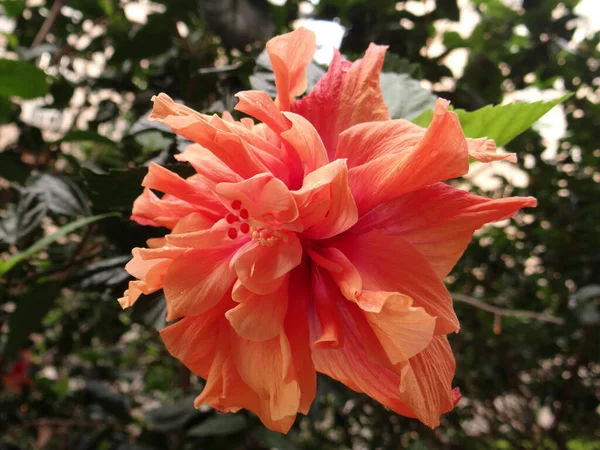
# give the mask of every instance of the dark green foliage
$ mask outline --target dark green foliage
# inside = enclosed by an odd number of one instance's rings
[[[515,184],[505,172],[494,175],[497,184],[485,192],[474,184],[470,190],[488,196],[533,195],[540,206],[480,232],[446,282],[450,290],[501,308],[549,313],[564,320],[563,326],[519,317],[499,317],[456,301],[461,333],[450,337],[458,362],[456,381],[465,397],[436,430],[389,412],[385,407],[321,375],[317,397],[308,416],[300,418],[287,436],[268,431],[251,413],[223,414],[192,406],[204,383],[167,353],[157,332],[166,324],[165,302],[161,291],[141,298],[131,310],[123,312],[117,302],[130,279],[124,268],[133,247],[144,246],[147,239],[163,235],[165,230],[141,226],[127,219],[151,160],[187,177],[192,171],[173,157],[189,143],[148,118],[151,96],[163,92],[197,110],[210,113],[233,109],[239,89],[262,89],[274,95],[274,79],[263,51],[265,40],[288,29],[298,15],[299,0],[278,7],[265,0],[158,0],[144,24],[128,19],[126,0],[2,1],[0,14],[15,21],[14,30],[0,38],[4,57],[0,60],[0,193],[0,370],[5,375],[16,361],[29,360],[26,376],[32,380],[20,392],[0,391],[0,449],[108,449],[131,450],[182,449],[336,449],[498,449],[599,450],[600,316],[600,169],[598,81],[600,34],[596,32],[574,41],[577,0],[524,0],[522,7],[510,7],[502,0],[472,0],[475,25],[471,33],[459,27],[438,34],[445,48],[430,52],[439,19],[460,20],[457,0],[437,0],[435,8],[417,12],[412,6],[434,2],[382,0],[320,0],[311,15],[321,20],[338,20],[347,30],[340,50],[351,59],[359,58],[371,41],[390,46],[384,67],[384,95],[394,117],[413,118],[431,106],[432,98],[415,80],[427,80],[437,95],[451,100],[470,135],[494,137],[519,157],[518,167],[529,182]],[[526,128],[550,108],[545,104],[492,107],[517,90],[558,88],[554,99],[568,91],[575,94],[563,102],[567,129],[553,154],[537,132]],[[464,48],[467,52],[465,69],[455,78],[446,57]],[[309,91],[324,71],[315,63],[309,67]],[[99,70],[81,71],[82,62],[103,61]],[[53,3],[62,7],[52,20]],[[31,109],[25,99],[40,103]],[[504,111],[499,123],[494,113]]]

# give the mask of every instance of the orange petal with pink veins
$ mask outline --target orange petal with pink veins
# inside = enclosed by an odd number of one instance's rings
[[[336,150],[335,158],[348,158],[348,168],[359,166],[382,156],[396,154],[413,149],[417,145],[424,135],[426,130],[406,120],[388,120],[390,121],[370,122],[362,123],[351,127],[340,134]]]
[[[378,230],[386,234],[401,236],[413,245],[430,263],[437,274],[442,280],[451,271],[471,241],[474,232],[487,223],[507,219],[523,207],[534,207],[537,203],[533,197],[514,197],[502,199],[490,199],[474,195],[443,183],[436,183],[380,205],[362,217],[352,229],[352,233],[360,234],[373,230]]]
[[[456,403],[455,392],[452,388],[451,384],[454,376],[456,364],[447,337],[438,335],[433,337],[430,345],[403,365],[401,372],[400,399],[422,422],[432,428],[438,426],[440,415],[452,410]]]
[[[436,320],[422,308],[414,308],[412,299],[405,295],[395,292],[363,290],[361,277],[357,269],[342,252],[335,248],[322,248],[317,251],[308,252],[315,262],[325,268],[329,266],[332,270],[328,273],[338,286],[345,298],[354,302],[360,307],[376,335],[391,363],[395,364],[404,361],[417,354],[427,346],[432,339]]]
[[[431,316],[436,317],[435,334],[447,334],[459,330],[458,320],[454,312],[450,294],[425,257],[413,246],[401,236],[389,236],[375,230],[359,235],[346,235],[332,240],[332,245],[343,253],[358,271],[362,279],[363,291],[371,291],[396,292],[411,297],[416,307],[422,307]],[[370,299],[377,302],[378,298]]]
[[[344,339],[343,326],[337,304],[337,297],[339,297],[339,289],[330,276],[321,268],[316,265],[312,265],[312,288],[314,296],[313,302],[316,315],[320,324],[321,331],[320,335],[312,344],[313,348],[341,348],[344,344]]]
[[[312,60],[316,49],[316,38],[314,33],[302,27],[294,31],[273,38],[267,43],[266,48],[270,58],[275,77],[275,81],[278,95],[276,100],[277,104],[281,110],[288,110],[291,102],[298,96],[305,92],[307,85],[306,69]]]
[[[388,361],[381,346],[363,314],[356,305],[338,296],[337,300],[344,339],[344,345],[339,348],[326,348],[313,345],[312,350],[313,360],[317,371],[341,382],[352,390],[365,393],[372,398],[399,414],[409,417],[415,417],[414,413],[401,401],[399,393],[400,377]],[[311,330],[311,341],[316,342],[323,333],[317,317],[311,316],[309,321]]]
[[[448,111],[448,101],[437,99],[433,121],[419,142],[414,148],[395,154],[384,155],[349,170],[349,183],[360,214],[363,215],[378,205],[407,193],[437,182],[464,175],[469,169],[467,144],[456,113]]]
[[[326,74],[315,86],[311,92],[300,100],[292,103],[290,110],[308,119],[316,128],[324,143],[331,161],[336,149],[339,134],[354,125],[365,122],[388,120],[390,117],[380,89],[379,78],[385,54],[387,47],[371,44],[367,50],[363,58],[351,63],[343,59],[337,50]]]

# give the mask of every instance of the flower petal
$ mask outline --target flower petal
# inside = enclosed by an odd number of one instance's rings
[[[424,309],[412,307],[413,301],[410,297],[394,292],[363,290],[361,277],[358,271],[342,252],[335,248],[320,248],[319,253],[319,258],[315,259],[316,251],[309,251],[310,256],[324,268],[328,265],[323,263],[324,259],[329,262],[328,266],[334,269],[328,273],[336,283],[345,298],[356,303],[360,307],[382,346],[390,362],[394,365],[404,361],[420,352],[428,345],[432,338],[436,322],[435,318],[426,313]],[[318,279],[325,280],[315,287],[315,304],[320,321],[323,314],[319,315],[318,303],[319,299],[317,293],[325,291],[324,286],[328,277],[321,275]],[[330,286],[327,292],[331,297],[335,297]],[[326,322],[321,321],[322,326],[330,322],[329,317],[325,316]],[[337,266],[342,270],[334,270]],[[315,276],[312,283],[315,284]]]
[[[426,130],[406,120],[387,120],[379,122],[368,122],[355,125],[342,132],[339,137],[335,154],[335,158],[347,158],[349,168],[365,164],[381,156],[396,154],[413,149],[417,145],[424,135]]]
[[[270,58],[274,73],[276,86],[278,94],[276,101],[280,109],[284,110],[288,110],[291,102],[298,96],[305,92],[307,85],[306,69],[312,60],[316,49],[316,35],[302,26],[294,31],[276,37],[272,39],[267,43],[266,48]]]
[[[254,241],[235,261],[235,270],[244,287],[257,294],[268,294],[279,288],[284,281],[283,276],[300,264],[302,257],[302,246],[299,239],[295,233],[286,233],[273,246],[263,245],[258,241]]]
[[[235,280],[235,272],[229,268],[229,261],[235,247],[227,247],[214,249],[190,249],[172,262],[168,269],[164,283],[164,291],[167,302],[167,322],[185,315],[191,316],[200,314],[215,306],[232,285]]]
[[[241,338],[231,330],[231,354],[236,368],[241,378],[260,398],[264,409],[269,411],[271,420],[280,420],[288,416],[295,416],[298,412],[300,397],[300,388],[296,379],[286,380],[292,359],[289,342],[284,333],[274,338],[259,342]]]
[[[271,339],[279,335],[283,330],[284,321],[288,307],[289,276],[286,275],[284,281],[276,291],[265,295],[259,295],[250,291],[238,282],[235,286],[232,295],[234,299],[240,303],[225,314],[233,328],[240,337],[255,341],[263,341]]]
[[[387,47],[371,44],[367,50],[363,58],[351,63],[342,59],[341,55],[336,51],[327,73],[315,86],[311,92],[300,100],[291,104],[291,111],[304,117],[315,126],[325,145],[331,161],[336,149],[339,134],[348,128],[359,123],[389,119],[389,114],[380,89],[379,78],[385,54]]]
[[[442,183],[437,183],[380,205],[362,217],[352,229],[352,233],[360,234],[376,229],[386,234],[401,236],[418,249],[430,263],[439,277],[443,279],[452,269],[472,239],[473,232],[485,224],[511,217],[519,209],[525,207],[534,207],[537,202],[533,197],[515,197],[503,199],[490,199],[474,195]]]
[[[453,309],[451,297],[446,288],[424,256],[412,245],[402,237],[385,235],[379,231],[372,231],[367,233],[356,235],[346,235],[332,240],[331,245],[341,251],[356,268],[362,277],[363,289],[367,291],[373,291],[396,292],[411,297],[416,307],[423,307],[428,314],[436,318],[435,334],[446,334],[459,330],[459,324]]]
[[[166,194],[161,199],[149,189],[145,188],[143,192],[135,201],[133,205],[131,219],[142,225],[156,226],[160,226],[173,229],[182,218],[200,209],[198,206],[182,200],[174,196]]]
[[[366,320],[356,305],[343,299],[338,299],[338,305],[343,326],[344,345],[340,348],[325,348],[313,345],[313,360],[317,371],[341,382],[354,391],[362,392],[399,414],[409,417],[415,417],[411,410],[400,400],[399,395],[400,377],[389,364],[382,360],[382,350]],[[317,318],[313,315],[310,320],[311,332],[311,341],[315,341],[323,334]]]
[[[337,304],[340,293],[339,289],[330,276],[323,269],[313,264],[312,271],[312,288],[314,296],[313,302],[315,310],[321,329],[320,335],[312,344],[313,348],[341,348],[344,344],[343,326]]]
[[[241,379],[230,349],[235,336],[224,317],[223,313],[230,303],[223,299],[221,306],[199,316],[186,317],[162,330],[161,336],[169,352],[181,361],[193,372],[207,380],[204,389],[194,402],[194,406],[199,408],[204,402],[221,412],[236,412],[243,408],[250,410],[257,414],[265,425],[275,431],[286,433],[294,422],[295,413],[277,420],[272,419],[269,401],[262,398]]]
[[[300,213],[299,219],[305,231],[302,236],[309,239],[325,239],[340,234],[353,226],[358,219],[358,211],[348,184],[348,172],[345,160],[336,160],[308,174],[305,178],[301,189],[292,192],[298,206]]]
[[[232,170],[211,152],[207,149],[198,144],[191,144],[181,153],[174,156],[178,161],[189,162],[194,168],[199,175],[200,175],[212,185],[222,182],[237,182],[241,180],[240,176]]]
[[[310,279],[310,268],[306,259],[297,267],[291,271],[289,285],[289,303],[284,325],[286,334],[289,338],[295,376],[301,391],[299,407],[299,413],[308,414],[310,406],[316,395],[316,385],[317,379],[311,351],[308,312],[313,296]],[[292,375],[288,374],[288,380]]]
[[[367,319],[390,361],[394,365],[407,360],[423,351],[430,343],[433,337],[436,319],[428,314],[422,307],[412,307],[413,302],[411,298],[401,294],[386,292],[381,311],[377,312],[366,312],[365,315]]]
[[[469,156],[478,161],[486,163],[489,162],[502,160],[506,160],[513,163],[517,161],[516,153],[496,153],[496,145],[493,140],[485,138],[479,138],[477,139],[467,139]]]
[[[285,112],[284,115],[292,124],[288,130],[281,133],[282,138],[295,148],[305,165],[305,175],[325,165],[329,162],[325,148],[318,133],[312,124],[301,116],[290,112]]]
[[[233,202],[237,200],[241,202],[242,208],[248,211],[250,221],[256,221],[268,223],[275,221],[281,224],[294,221],[298,216],[299,212],[294,198],[284,183],[270,174],[260,174],[246,180],[236,183],[219,183],[216,187],[216,192],[221,198],[227,202]]]
[[[423,137],[413,149],[394,154],[385,155],[349,170],[349,181],[359,212],[363,215],[378,205],[409,192],[436,182],[463,175],[468,172],[468,153],[466,141],[456,114],[447,110],[449,102],[437,99],[433,121]]]
[[[147,295],[163,288],[164,280],[168,269],[173,260],[183,252],[183,250],[170,251],[169,249],[159,249],[151,250],[140,248],[134,248],[132,251],[133,257],[125,267],[126,271],[138,279],[129,282],[128,289],[125,291],[124,296],[118,299],[119,303],[123,309],[130,307],[138,300],[139,296],[143,294]],[[146,259],[144,254],[148,252],[155,252],[152,258]]]
[[[455,394],[451,385],[455,370],[456,363],[446,336],[434,336],[430,345],[424,350],[408,361],[401,371],[400,400],[413,411],[416,416],[424,423],[432,428],[438,426],[440,415],[452,410],[455,404]]]
[[[147,174],[142,182],[142,186],[160,191],[178,198],[191,204],[196,205],[196,209],[200,209],[218,216],[222,209],[221,205],[211,192],[198,182],[194,183],[192,179],[185,179],[165,168],[151,161]]]

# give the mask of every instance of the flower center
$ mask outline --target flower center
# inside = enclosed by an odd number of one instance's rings
[[[262,246],[271,247],[275,246],[280,241],[287,241],[287,236],[282,232],[278,230],[272,230],[264,228],[259,228],[252,233],[252,239],[258,241]]]
[[[225,218],[228,224],[232,225],[227,231],[228,237],[233,240],[237,238],[239,233],[243,234],[247,234],[250,232],[251,228],[250,224],[246,221],[249,219],[249,212],[245,209],[242,208],[242,202],[239,200],[234,200],[231,205],[231,208],[237,213],[230,213],[225,216]]]

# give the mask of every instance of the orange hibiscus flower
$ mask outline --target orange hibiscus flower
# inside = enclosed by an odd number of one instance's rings
[[[430,128],[424,129],[404,120],[390,120],[378,83],[386,47],[371,45],[362,59],[350,64],[337,53],[327,72],[311,93],[296,101],[306,88],[306,70],[316,48],[314,35],[304,28],[272,39],[267,45],[275,75],[278,96],[274,102],[264,91],[239,92],[236,109],[254,117],[235,122],[229,113],[209,117],[177,103],[162,93],[155,98],[151,118],[166,124],[176,133],[195,142],[176,158],[191,164],[198,173],[187,180],[153,163],[143,183],[146,189],[134,204],[132,219],[144,225],[164,226],[172,231],[163,238],[148,241],[149,248],[136,248],[127,269],[135,278],[119,303],[128,308],[141,295],[164,289],[170,324],[160,333],[170,353],[208,382],[194,404],[207,403],[222,411],[252,410],[268,428],[286,433],[299,411],[306,414],[314,397],[317,371],[334,378],[356,391],[363,392],[400,414],[417,418],[431,427],[438,425],[440,415],[452,409],[460,395],[451,385],[456,365],[446,335],[460,329],[451,298],[442,281],[464,251],[474,231],[486,223],[508,218],[520,208],[537,204],[534,198],[486,199],[457,189],[442,182],[468,173],[470,156],[483,162],[514,157],[495,153],[494,141],[465,139],[457,118],[445,100],[438,100]],[[165,193],[159,199],[151,190]]]

